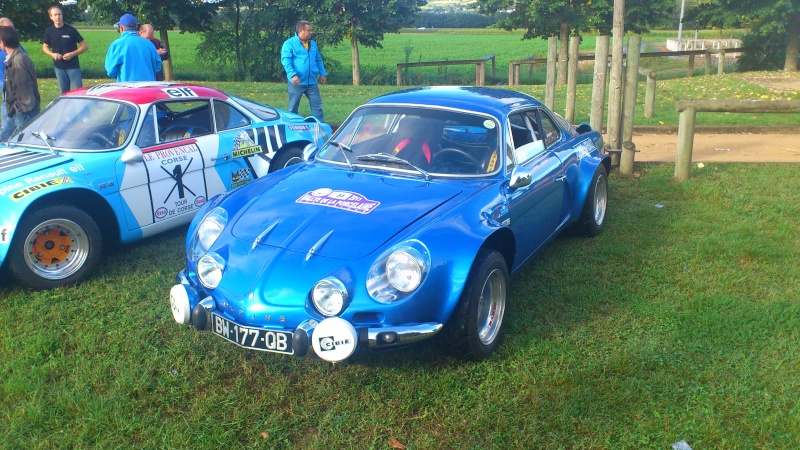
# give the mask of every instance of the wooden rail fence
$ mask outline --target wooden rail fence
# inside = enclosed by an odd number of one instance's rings
[[[681,182],[689,179],[691,168],[695,121],[697,112],[727,112],[750,113],[800,113],[800,101],[794,100],[682,100],[675,103],[680,114],[679,119],[677,151],[674,177],[676,181]]]
[[[491,61],[491,71],[492,77],[496,77],[495,55],[493,54],[483,58],[474,60],[449,60],[411,63],[397,63],[396,82],[398,86],[402,86],[403,82],[402,72],[404,68],[413,67],[439,66],[452,65],[468,65],[472,64],[476,65],[476,77],[475,86],[485,86],[486,61]]]

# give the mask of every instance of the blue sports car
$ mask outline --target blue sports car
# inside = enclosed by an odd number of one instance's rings
[[[41,115],[0,147],[0,263],[25,285],[41,290],[80,281],[88,277],[100,257],[103,244],[128,243],[189,222],[210,197],[246,184],[266,174],[303,160],[305,146],[326,140],[332,129],[325,123],[228,95],[212,88],[189,84],[144,82],[103,84],[76,90],[55,99]]]
[[[602,232],[606,222],[610,162],[600,134],[585,124],[575,128],[531,96],[509,90],[483,87],[433,87],[406,90],[381,96],[356,109],[329,140],[306,161],[209,200],[190,225],[186,248],[186,264],[170,292],[171,312],[178,323],[205,330],[244,348],[344,362],[359,352],[395,348],[424,340],[442,332],[449,349],[461,357],[478,361],[489,356],[498,344],[503,327],[510,277],[563,229],[571,225],[592,237]]]

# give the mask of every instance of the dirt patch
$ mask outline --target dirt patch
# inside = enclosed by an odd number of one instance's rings
[[[711,132],[704,133],[696,129],[693,143],[692,162],[800,162],[800,129],[789,130],[777,128],[773,131],[759,127],[752,127],[757,132],[747,132],[746,128],[739,127],[733,128],[731,132],[725,132],[718,127]],[[673,128],[670,133],[634,133],[633,141],[639,151],[635,156],[635,161],[660,161],[675,162],[677,150],[677,129]],[[800,72],[777,72],[747,72],[734,75],[740,79],[760,85],[776,93],[784,94],[791,93],[800,93]]]
[[[800,163],[800,134],[756,134],[752,133],[732,134],[696,134],[694,138],[692,156],[692,162],[793,162]],[[634,132],[633,141],[638,151],[635,156],[635,161],[646,162],[675,162],[677,151],[677,134],[642,134],[638,135]]]

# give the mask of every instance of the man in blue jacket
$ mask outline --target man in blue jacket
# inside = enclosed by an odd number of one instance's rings
[[[299,21],[296,26],[296,35],[284,42],[281,52],[281,62],[287,75],[288,81],[289,108],[292,112],[297,113],[299,104],[303,94],[308,98],[312,114],[320,121],[324,121],[324,115],[322,107],[322,101],[316,79],[319,75],[319,83],[326,84],[326,73],[320,53],[315,41],[311,40],[312,32],[312,25],[307,21]]]
[[[137,30],[138,24],[134,16],[125,13],[115,25],[119,27],[120,37],[109,45],[105,61],[105,68],[109,77],[114,78],[119,82],[142,81],[155,81],[156,75],[162,68],[161,59],[152,43],[138,35]]]

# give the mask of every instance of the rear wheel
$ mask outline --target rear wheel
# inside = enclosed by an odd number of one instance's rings
[[[303,149],[296,146],[292,146],[285,149],[270,162],[269,173],[282,169],[289,166],[303,162]]]
[[[448,340],[452,350],[457,356],[467,359],[479,361],[489,356],[498,345],[501,335],[506,303],[509,276],[505,260],[498,252],[491,250],[480,250],[475,260],[460,300],[448,325]]]
[[[83,211],[72,206],[54,206],[33,212],[21,221],[9,252],[9,262],[12,273],[22,283],[34,289],[47,289],[79,282],[87,278],[96,265],[102,250],[101,233],[95,221]]]
[[[603,165],[599,165],[596,170],[589,188],[580,219],[578,223],[580,232],[592,237],[599,235],[605,227],[606,221],[608,201],[608,181],[606,169]]]

